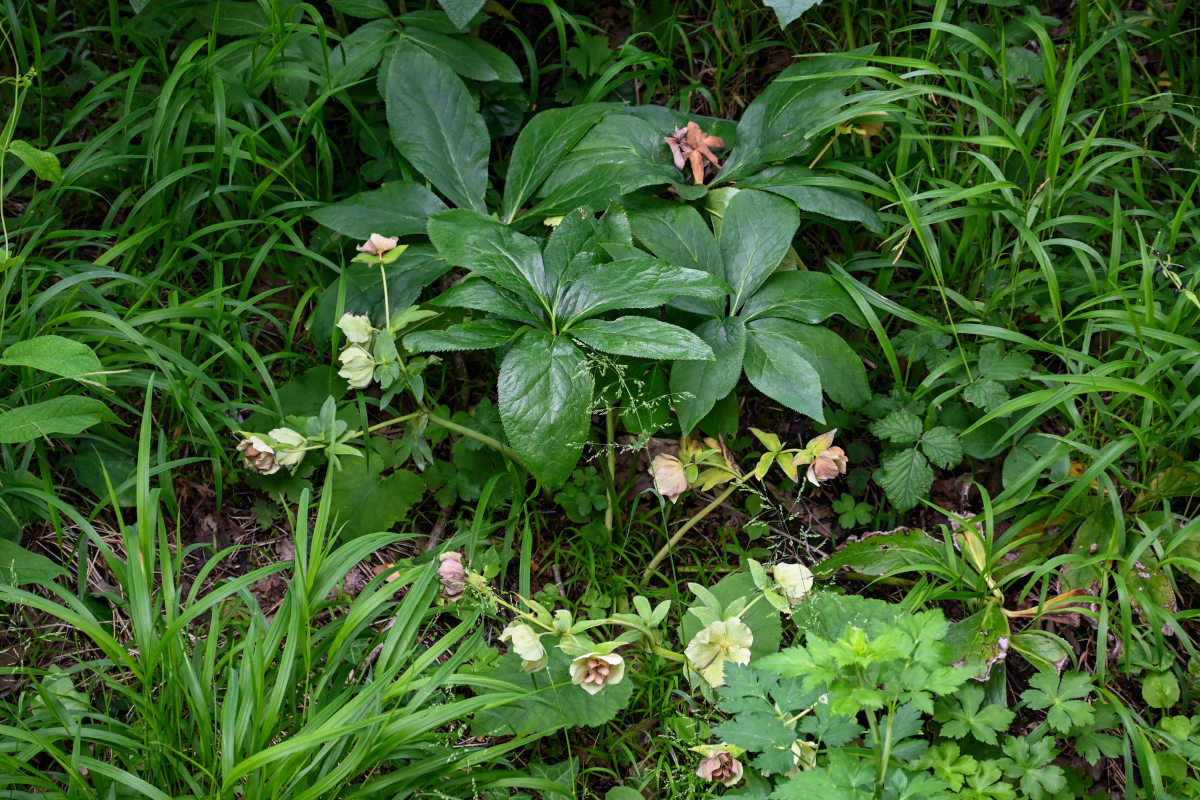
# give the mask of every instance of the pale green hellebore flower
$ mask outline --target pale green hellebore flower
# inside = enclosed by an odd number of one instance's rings
[[[780,591],[788,601],[790,605],[795,605],[801,602],[811,593],[814,582],[814,576],[808,568],[798,563],[780,563],[774,567],[773,572]]]
[[[371,384],[376,363],[370,352],[358,345],[351,345],[339,354],[339,359],[343,365],[338,374],[349,382],[350,386],[357,388],[365,388]]]
[[[349,342],[356,344],[364,344],[370,341],[373,330],[368,317],[364,315],[357,315],[350,312],[345,312],[337,323],[337,327],[343,332]]]
[[[513,649],[522,660],[522,672],[531,673],[544,668],[548,661],[548,654],[540,641],[540,637],[530,626],[523,623],[518,622],[509,625],[501,633],[501,640],[511,642]]]
[[[279,466],[285,467],[293,471],[303,460],[305,453],[304,448],[307,444],[307,439],[299,433],[289,428],[284,427],[273,429],[269,432],[268,436],[275,441],[275,458]]]
[[[737,616],[728,619],[715,621],[695,635],[684,651],[690,665],[713,687],[724,685],[724,663],[731,662],[744,665],[749,663],[753,634],[751,629]]]

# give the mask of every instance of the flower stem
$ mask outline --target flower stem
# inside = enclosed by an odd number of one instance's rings
[[[642,580],[649,580],[654,571],[686,533],[698,524],[701,520],[718,507],[735,491],[743,485],[752,475],[748,473],[730,484],[726,489],[704,508],[691,517],[669,540],[656,554],[644,571]]]
[[[517,464],[523,463],[518,454],[508,446],[497,440],[480,432],[458,424],[430,412],[423,412],[430,422],[446,429],[480,442],[500,452]]]

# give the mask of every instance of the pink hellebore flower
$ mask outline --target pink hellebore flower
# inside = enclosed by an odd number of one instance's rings
[[[372,233],[368,241],[361,245],[356,247],[357,251],[365,253],[369,255],[380,256],[397,247],[398,243],[399,237],[385,237],[376,233]]]
[[[700,778],[714,782],[718,782],[727,787],[733,786],[741,780],[743,772],[742,764],[727,751],[717,751],[702,760],[696,774]]]
[[[605,685],[618,683],[623,679],[625,668],[623,659],[619,654],[591,652],[575,658],[569,666],[569,672],[573,684],[579,685],[589,694],[594,695],[601,691]]]
[[[274,448],[257,436],[251,435],[237,445],[237,451],[242,454],[246,467],[258,470],[262,474],[268,475],[273,474],[280,468],[276,457]]]
[[[649,470],[653,478],[656,490],[674,504],[680,495],[688,489],[688,484],[683,465],[677,457],[665,453],[661,453],[652,460]]]
[[[842,448],[831,446],[836,429],[811,439],[806,448],[806,454],[813,458],[807,470],[807,479],[814,485],[837,477],[847,471],[848,459]]]
[[[453,551],[439,554],[440,565],[437,572],[443,587],[443,597],[450,602],[454,602],[461,599],[466,586],[466,573],[461,554]]]

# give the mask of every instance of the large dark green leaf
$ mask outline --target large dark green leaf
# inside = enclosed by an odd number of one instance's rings
[[[599,249],[595,242],[595,221],[585,209],[577,209],[566,214],[551,234],[543,252],[543,262],[547,275],[547,285],[556,288],[556,295],[562,292],[562,278],[569,270],[578,255],[584,252],[591,252],[590,260],[599,261],[599,255],[593,252]]]
[[[0,585],[19,586],[29,584],[50,585],[58,577],[66,574],[66,570],[47,557],[21,547],[16,543],[0,538]]]
[[[561,160],[539,191],[540,200],[529,214],[557,215],[581,206],[595,210],[605,207],[610,200],[644,186],[669,183],[677,179],[678,173],[666,152],[664,134],[645,121],[629,115],[614,113],[607,116],[584,136],[573,150]]]
[[[502,208],[502,218],[506,221],[513,221],[521,207],[534,191],[551,173],[565,154],[595,125],[610,107],[602,104],[587,104],[567,108],[546,110],[536,115],[524,126],[513,148],[506,178]]]
[[[741,319],[734,317],[721,320],[707,320],[696,329],[696,334],[712,348],[715,361],[678,361],[673,364],[670,376],[671,392],[682,433],[687,434],[707,415],[717,401],[734,389],[741,374],[746,345],[746,331]]]
[[[106,421],[120,422],[103,401],[89,397],[72,395],[59,397],[29,405],[18,406],[0,414],[0,443],[9,444],[26,442],[56,434],[70,435],[77,434],[95,424]]]
[[[405,35],[456,73],[468,79],[480,81],[497,81],[514,83],[521,81],[521,74],[512,59],[488,43],[472,37],[448,36],[417,26],[405,28]]]
[[[431,217],[428,226],[430,239],[445,259],[452,264],[466,267],[522,298],[549,309],[549,301],[554,291],[544,270],[540,245],[536,240],[517,233],[499,221],[480,213],[464,209],[455,209]]]
[[[412,42],[400,41],[390,62],[387,90],[387,117],[392,140],[403,156],[427,178],[456,206],[485,211],[484,194],[487,183],[487,159],[489,139],[485,123],[467,89],[452,70]]]
[[[852,75],[828,75],[835,72],[851,69],[858,62],[851,58],[823,55],[793,65],[780,74],[746,109],[738,125],[737,145],[730,154],[717,178],[722,181],[733,180],[749,174],[761,163],[785,160],[802,152],[809,147],[812,137],[826,130],[844,102],[845,92],[857,82],[858,78]]]
[[[629,218],[634,236],[658,257],[678,266],[705,271],[724,278],[723,260],[715,238],[700,214],[694,207],[676,202],[652,200],[630,209]]]
[[[421,499],[426,486],[419,476],[406,470],[397,470],[387,475],[383,474],[384,461],[378,454],[372,454],[370,459],[364,458],[344,457],[340,459],[341,466],[333,479],[332,504],[338,511],[339,535],[345,538],[354,538],[372,533],[387,531],[396,523],[406,519],[409,510]]]
[[[99,383],[105,383],[105,376],[100,374],[104,366],[89,346],[74,339],[56,335],[41,335],[16,342],[5,349],[0,364],[29,367],[56,375]]]
[[[728,202],[722,222],[719,245],[725,268],[725,277],[734,294],[733,312],[756,291],[779,265],[790,248],[792,239],[799,224],[799,216],[793,204],[782,198],[765,192],[747,190],[740,191]]]
[[[373,232],[388,236],[402,236],[424,233],[429,216],[447,208],[441,200],[423,185],[405,181],[395,181],[384,184],[378,189],[358,193],[345,200],[310,212],[310,216],[320,224],[353,239],[366,241]]]
[[[831,556],[813,567],[814,574],[822,578],[832,577],[839,569],[846,568],[864,574],[876,576],[893,575],[915,571],[927,571],[941,564],[940,544],[922,531],[911,529],[900,529],[896,531],[875,535],[864,535],[860,541],[847,543]]]
[[[569,323],[587,316],[594,316],[608,310],[623,308],[649,308],[663,305],[675,296],[684,295],[716,300],[724,296],[728,289],[718,278],[700,271],[681,268],[650,257],[639,257],[619,260],[604,264],[579,276],[566,288],[556,314],[561,323]]]
[[[545,487],[554,489],[563,485],[576,465],[589,434],[590,416],[594,382],[584,354],[567,336],[556,337],[545,331],[531,330],[521,337],[503,359],[498,382],[498,397],[502,422],[511,445],[534,475]]]
[[[514,339],[526,326],[514,321],[498,319],[470,320],[440,331],[418,331],[404,337],[404,345],[410,352],[437,351],[454,351],[484,349],[493,349],[504,346]]]
[[[821,214],[840,220],[859,222],[875,233],[882,231],[882,222],[878,215],[863,199],[861,193],[834,185],[841,179],[821,175],[805,167],[788,165],[766,169],[738,184],[743,188],[759,188],[786,197],[794,202],[801,211]]]
[[[683,328],[657,320],[644,317],[626,316],[611,321],[595,320],[584,320],[571,327],[567,333],[599,351],[627,356],[652,359],[713,360],[712,349],[697,335]]]
[[[487,312],[529,324],[535,327],[544,327],[542,315],[537,309],[519,298],[511,292],[500,288],[480,277],[467,277],[431,301],[431,305],[474,309]]]
[[[351,263],[337,280],[322,293],[314,312],[311,324],[311,338],[317,342],[330,343],[338,316],[339,293],[343,298],[342,311],[366,315],[376,327],[383,327],[386,316],[384,305],[383,279],[378,265]],[[408,247],[399,258],[384,267],[387,277],[389,311],[394,314],[407,308],[415,302],[424,287],[445,273],[449,266],[429,245],[416,245]]]
[[[486,0],[439,0],[439,4],[453,25],[460,30],[465,30],[473,18],[485,5]]]
[[[809,362],[807,350],[788,337],[750,329],[747,333],[747,340],[744,367],[747,378],[763,393],[790,408],[815,419],[824,422],[820,377],[815,367]]]
[[[861,312],[844,288],[831,276],[824,273],[797,270],[773,274],[743,305],[740,315],[748,321],[760,317],[775,316],[813,324],[820,323],[834,314],[839,314],[856,325],[862,326],[866,323]]]
[[[768,339],[778,339],[806,360],[814,367],[819,377],[818,391],[822,389],[837,403],[848,408],[854,408],[866,401],[869,396],[865,368],[861,360],[837,334],[824,327],[804,324],[776,317],[767,317],[748,323],[748,329],[760,343]]]
[[[819,4],[823,0],[765,0],[765,4],[769,6],[776,12],[780,26],[784,28],[812,7]]]

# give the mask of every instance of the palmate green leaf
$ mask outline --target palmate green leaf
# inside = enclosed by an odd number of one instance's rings
[[[527,467],[546,488],[557,489],[563,485],[578,461],[588,436],[594,381],[583,352],[565,336],[554,336],[544,330],[531,330],[522,336],[505,356],[500,370],[498,389],[501,418],[510,443]]]
[[[714,360],[713,351],[699,336],[681,327],[650,318],[634,316],[625,316],[611,321],[595,320],[591,319],[582,321],[571,327],[566,333],[599,351],[625,356],[654,359],[674,359],[710,361]]]
[[[402,155],[456,206],[485,211],[484,194],[487,183],[487,159],[489,140],[486,125],[467,89],[451,69],[412,42],[400,41],[390,62],[387,89],[387,117],[392,140]]]
[[[808,350],[785,336],[775,335],[768,331],[751,330],[747,331],[744,367],[746,376],[758,390],[788,407],[820,422],[824,422],[820,375],[808,359]]]
[[[629,209],[629,218],[634,236],[659,258],[679,266],[701,270],[724,278],[724,263],[716,239],[698,211],[690,205],[662,200],[650,200]]]
[[[925,457],[916,450],[907,449],[883,459],[881,472],[876,473],[876,480],[885,491],[889,499],[902,511],[912,508],[922,499],[927,496],[932,486],[934,475],[933,471]]]
[[[522,206],[556,167],[559,162],[600,119],[612,107],[604,104],[586,104],[573,107],[547,110],[536,115],[523,127],[513,148],[506,177],[501,217],[504,221],[511,222],[518,214]]]
[[[961,463],[963,456],[963,451],[957,434],[949,428],[942,426],[937,426],[924,433],[921,437],[920,446],[923,453],[933,464],[944,469],[950,469]]]
[[[730,743],[742,748],[759,752],[779,748],[789,750],[796,737],[793,727],[783,723],[775,713],[742,712],[732,720],[715,728],[714,733],[721,741]]]
[[[439,5],[456,28],[465,30],[473,18],[485,5],[486,0],[439,0]]]
[[[543,312],[524,301],[511,292],[500,288],[481,277],[476,276],[465,278],[431,301],[429,305],[472,309],[491,313],[538,327],[544,327]]]
[[[82,379],[103,384],[106,376],[99,374],[104,369],[99,359],[89,347],[81,342],[59,335],[42,335],[14,343],[4,350],[0,363],[4,365],[29,367],[52,374],[75,379]]]
[[[468,36],[449,36],[418,26],[408,26],[404,32],[405,36],[461,76],[472,80],[514,83],[521,82],[521,73],[511,58],[493,46],[480,39]]]
[[[385,462],[378,454],[372,453],[369,458],[340,458],[340,468],[333,477],[332,507],[338,510],[337,526],[341,537],[348,539],[388,530],[396,523],[405,520],[409,511],[421,498],[425,490],[424,481],[415,473],[404,470],[396,470],[384,475]]]
[[[595,210],[605,207],[611,200],[645,186],[672,183],[679,175],[667,152],[663,133],[642,119],[627,114],[610,113],[581,139],[573,150],[562,159],[537,192],[540,198],[528,215],[559,215],[579,207]]]
[[[673,364],[670,375],[671,392],[682,433],[686,435],[711,411],[716,401],[730,393],[735,387],[742,373],[746,344],[745,326],[740,318],[732,317],[722,320],[707,320],[694,331],[712,350],[715,359],[708,361],[678,361]]]
[[[361,192],[345,200],[312,211],[309,215],[320,224],[353,239],[366,241],[373,232],[388,236],[405,236],[425,233],[429,216],[447,208],[441,200],[423,185],[406,181],[393,181],[384,184],[378,189]]]
[[[1092,694],[1091,676],[1082,673],[1069,671],[1059,676],[1054,670],[1039,671],[1029,679],[1029,687],[1021,696],[1027,707],[1036,710],[1046,710],[1046,722],[1054,730],[1065,733],[1076,727],[1085,727],[1093,721],[1094,713],[1091,704],[1085,699]]]
[[[515,232],[494,218],[466,209],[455,209],[435,215],[429,219],[428,232],[431,240],[438,251],[449,263],[465,267],[512,292],[520,298],[548,309],[554,290],[544,269],[539,241]]]
[[[779,265],[791,246],[792,239],[799,224],[799,217],[793,204],[777,196],[758,191],[744,190],[735,194],[726,207],[720,230],[719,247],[724,265],[724,277],[731,288],[734,298],[731,308],[735,313]]]
[[[839,335],[824,327],[804,324],[777,317],[767,317],[747,323],[750,334],[760,342],[772,338],[795,345],[796,349],[815,369],[819,377],[819,387],[836,403],[846,408],[856,408],[868,399],[869,393],[863,362]]]
[[[740,314],[747,322],[760,317],[774,316],[811,324],[819,324],[835,314],[839,314],[855,325],[864,326],[866,321],[861,312],[844,288],[829,274],[797,270],[773,274],[764,283],[743,305]]]
[[[742,178],[755,170],[761,163],[785,160],[802,152],[810,146],[813,137],[829,128],[832,119],[844,103],[845,92],[859,80],[853,75],[831,76],[827,74],[850,69],[860,62],[852,58],[824,55],[791,66],[778,76],[745,110],[737,127],[737,145],[730,153],[717,177],[722,182]],[[857,50],[853,54],[866,54],[874,48]]]
[[[1015,716],[1015,712],[1002,706],[984,703],[985,693],[983,687],[973,684],[962,686],[953,696],[939,698],[932,718],[942,724],[941,735],[961,739],[969,734],[982,743],[997,744],[997,733],[1007,731]]]
[[[515,321],[499,319],[483,319],[461,323],[439,331],[418,331],[404,337],[404,346],[412,352],[443,351],[456,351],[499,348],[516,339],[527,326]]]
[[[0,414],[0,443],[7,444],[21,443],[56,434],[73,435],[101,422],[116,422],[120,421],[102,401],[89,397],[72,395],[59,397],[29,405],[16,407]]]
[[[821,184],[838,180],[825,177],[806,167],[788,165],[767,168],[738,184],[744,188],[758,188],[787,198],[793,202],[800,211],[821,214],[835,219],[860,223],[872,232],[879,233],[883,228],[882,221],[874,210],[865,202],[860,194],[848,189]]]
[[[581,319],[598,315],[608,310],[631,308],[651,308],[663,305],[675,297],[681,295],[714,300],[724,296],[728,289],[720,279],[703,272],[682,268],[647,256],[619,260],[601,264],[581,274],[567,286],[555,314],[561,325],[569,325]]]
[[[875,779],[874,761],[858,757],[842,749],[834,749],[829,752],[829,764],[801,772],[778,788],[771,796],[773,800],[850,800],[860,800],[871,795]]]

